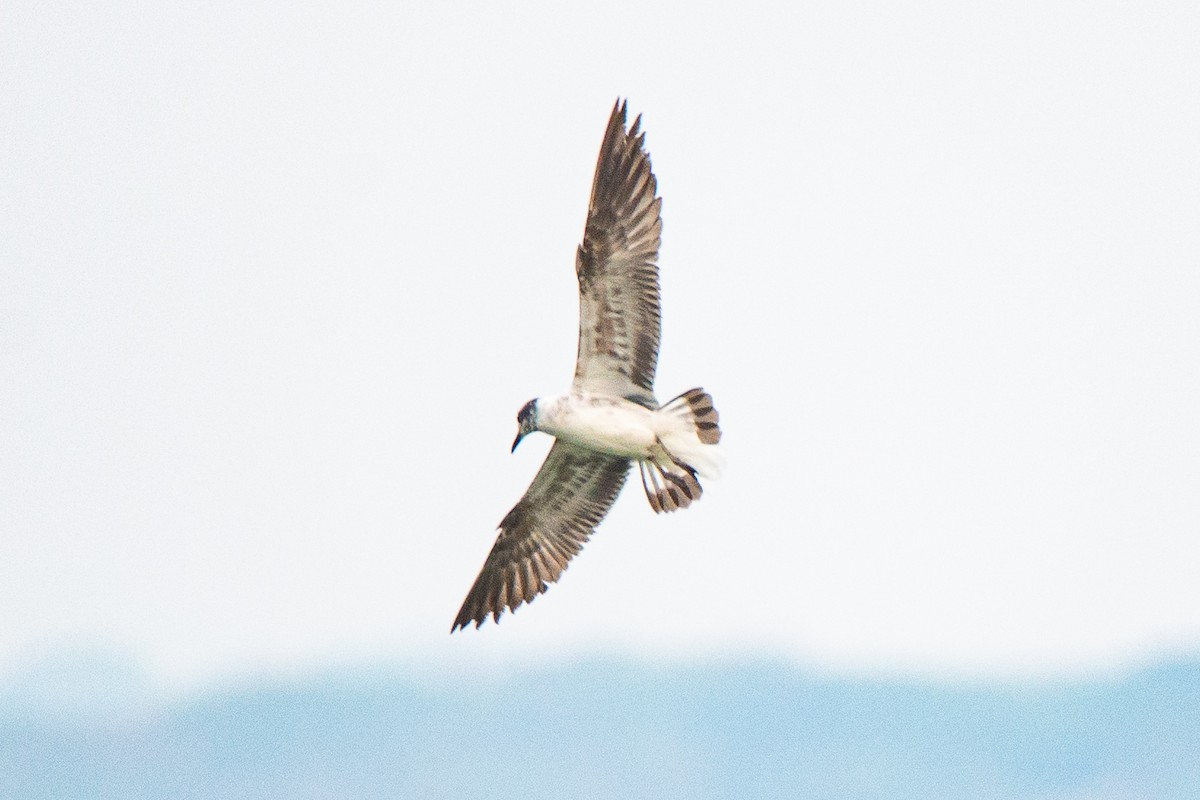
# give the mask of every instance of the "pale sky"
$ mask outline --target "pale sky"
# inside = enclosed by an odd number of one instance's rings
[[[83,646],[123,654],[164,682],[201,682],[247,671],[375,659],[439,665],[619,654],[651,659],[763,654],[819,668],[982,676],[1093,670],[1200,651],[1200,8],[1193,4],[784,4],[701,10],[694,4],[605,3],[586,13],[551,3],[338,4],[319,9],[217,2],[69,7],[10,1],[0,9],[0,676],[33,659]],[[499,626],[448,636],[451,621],[492,543],[497,522],[525,489],[550,442],[540,434],[509,455],[517,411],[528,398],[565,391],[575,365],[577,301],[573,262],[603,127],[617,95],[642,115],[663,201],[663,341],[657,387],[661,399],[702,384],[721,410],[729,469],[696,506],[669,517],[653,515],[635,480],[557,586]]]

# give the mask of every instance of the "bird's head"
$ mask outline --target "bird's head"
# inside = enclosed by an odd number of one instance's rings
[[[537,424],[537,398],[526,403],[520,410],[517,415],[518,431],[512,446],[513,453],[521,441],[526,435],[538,429]]]

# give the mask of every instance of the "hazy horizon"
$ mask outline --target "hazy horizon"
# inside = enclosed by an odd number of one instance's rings
[[[747,661],[702,665],[650,663],[608,658],[502,674],[422,673],[400,668],[347,669],[250,682],[140,707],[121,696],[93,695],[78,706],[38,707],[36,696],[14,697],[0,685],[0,797],[16,800],[124,800],[214,797],[266,798],[527,797],[533,785],[567,796],[689,798],[805,796],[812,798],[1054,800],[1191,800],[1200,789],[1200,763],[1193,757],[1200,742],[1200,660],[1147,669],[1116,678],[1041,685],[963,684],[822,676],[777,663]]]

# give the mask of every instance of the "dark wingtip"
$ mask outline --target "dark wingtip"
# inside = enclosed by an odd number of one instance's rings
[[[453,634],[460,630],[464,630],[468,628],[472,622],[476,621],[475,614],[478,612],[472,612],[469,607],[471,606],[471,598],[469,595],[467,599],[463,604],[459,611],[449,633]],[[485,613],[484,618],[487,618]]]
[[[465,630],[470,626],[472,622],[475,622],[475,628],[478,629],[486,619],[487,615],[478,620],[468,615],[463,610],[456,619],[450,630],[450,634],[452,635],[460,630]]]
[[[468,612],[465,607],[461,610],[450,630],[451,635],[460,630],[466,630],[473,623],[476,630],[480,629],[490,616],[495,624],[499,624],[501,616],[508,607],[501,606],[491,610],[486,610],[478,616]],[[510,608],[515,612],[515,606]]]
[[[627,99],[623,99],[618,96],[610,116],[610,128],[616,122],[623,131],[627,118]]]

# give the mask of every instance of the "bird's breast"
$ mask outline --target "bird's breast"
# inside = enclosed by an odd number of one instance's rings
[[[623,399],[570,395],[555,402],[546,418],[539,420],[539,428],[557,438],[597,451],[633,459],[646,458],[649,454],[656,438],[653,423],[653,411]]]

